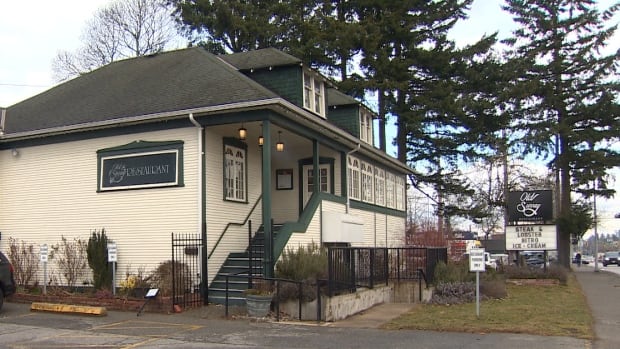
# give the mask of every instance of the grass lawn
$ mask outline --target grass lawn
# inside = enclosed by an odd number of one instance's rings
[[[509,284],[507,288],[508,296],[504,299],[480,301],[480,318],[476,316],[476,302],[459,305],[438,305],[422,304],[416,307],[410,312],[384,325],[384,329],[408,329],[481,333],[498,332],[523,333],[550,336],[566,336],[587,339],[593,339],[593,319],[583,294],[574,276],[570,274],[567,285],[545,286],[521,286]]]

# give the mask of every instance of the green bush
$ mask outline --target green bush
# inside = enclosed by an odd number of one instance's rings
[[[454,262],[447,264],[441,261],[436,265],[434,276],[434,281],[436,285],[444,283],[475,282],[475,273],[469,273],[469,266],[468,262],[458,261],[460,262]]]
[[[323,279],[327,278],[327,268],[328,262],[326,249],[319,247],[316,243],[312,243],[305,247],[301,245],[297,250],[287,249],[283,254],[282,258],[276,263],[276,277],[281,278],[302,281],[310,279]]]
[[[93,231],[91,236],[89,239],[87,247],[87,254],[88,264],[93,273],[93,285],[96,290],[107,289],[111,288],[112,278],[111,271],[111,267],[108,261],[107,249],[108,239],[104,228],[100,231]]]
[[[296,250],[288,249],[284,252],[282,257],[276,265],[275,276],[278,278],[292,280],[302,282],[301,297],[302,301],[313,301],[316,297],[317,279],[326,279],[328,275],[328,262],[326,249],[320,247],[315,243],[311,243],[305,247],[301,246]],[[298,284],[287,282],[281,282],[279,288],[279,300],[282,301],[299,298],[299,288]]]

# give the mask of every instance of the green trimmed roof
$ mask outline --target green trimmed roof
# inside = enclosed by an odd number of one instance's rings
[[[52,88],[40,94],[7,108],[4,132],[9,133],[24,132],[146,115],[228,104],[276,98],[276,94],[239,72],[216,56],[200,48],[189,48],[114,62]]]
[[[333,88],[328,88],[327,92],[328,106],[354,105],[361,105],[362,103],[352,97]]]
[[[245,52],[221,55],[219,57],[233,66],[240,70],[244,70],[259,69],[279,66],[298,65],[303,62],[298,58],[290,55],[274,48],[266,48],[264,49],[254,50]]]

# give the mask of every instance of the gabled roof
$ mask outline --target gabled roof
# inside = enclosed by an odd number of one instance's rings
[[[276,98],[276,94],[231,67],[215,56],[200,48],[190,48],[115,62],[52,88],[40,94],[7,108],[4,129],[6,133],[24,132],[117,119],[139,115],[146,115],[204,107]]]
[[[353,97],[346,94],[334,88],[327,88],[328,107],[335,107],[349,105],[356,105],[365,110],[374,118],[378,117],[376,113],[363,103],[359,101]]]
[[[263,49],[255,50],[245,52],[222,55],[218,56],[223,60],[240,70],[246,70],[266,68],[278,66],[297,65],[301,64],[303,62],[298,58],[290,55],[274,48],[267,48]]]
[[[354,105],[358,105],[363,104],[351,96],[341,92],[334,88],[328,88],[327,91],[328,106]]]

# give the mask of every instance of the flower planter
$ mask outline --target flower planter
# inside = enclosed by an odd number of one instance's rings
[[[268,315],[270,310],[270,307],[272,299],[272,295],[259,295],[247,294],[246,297],[246,305],[248,316],[253,317],[264,317]]]

